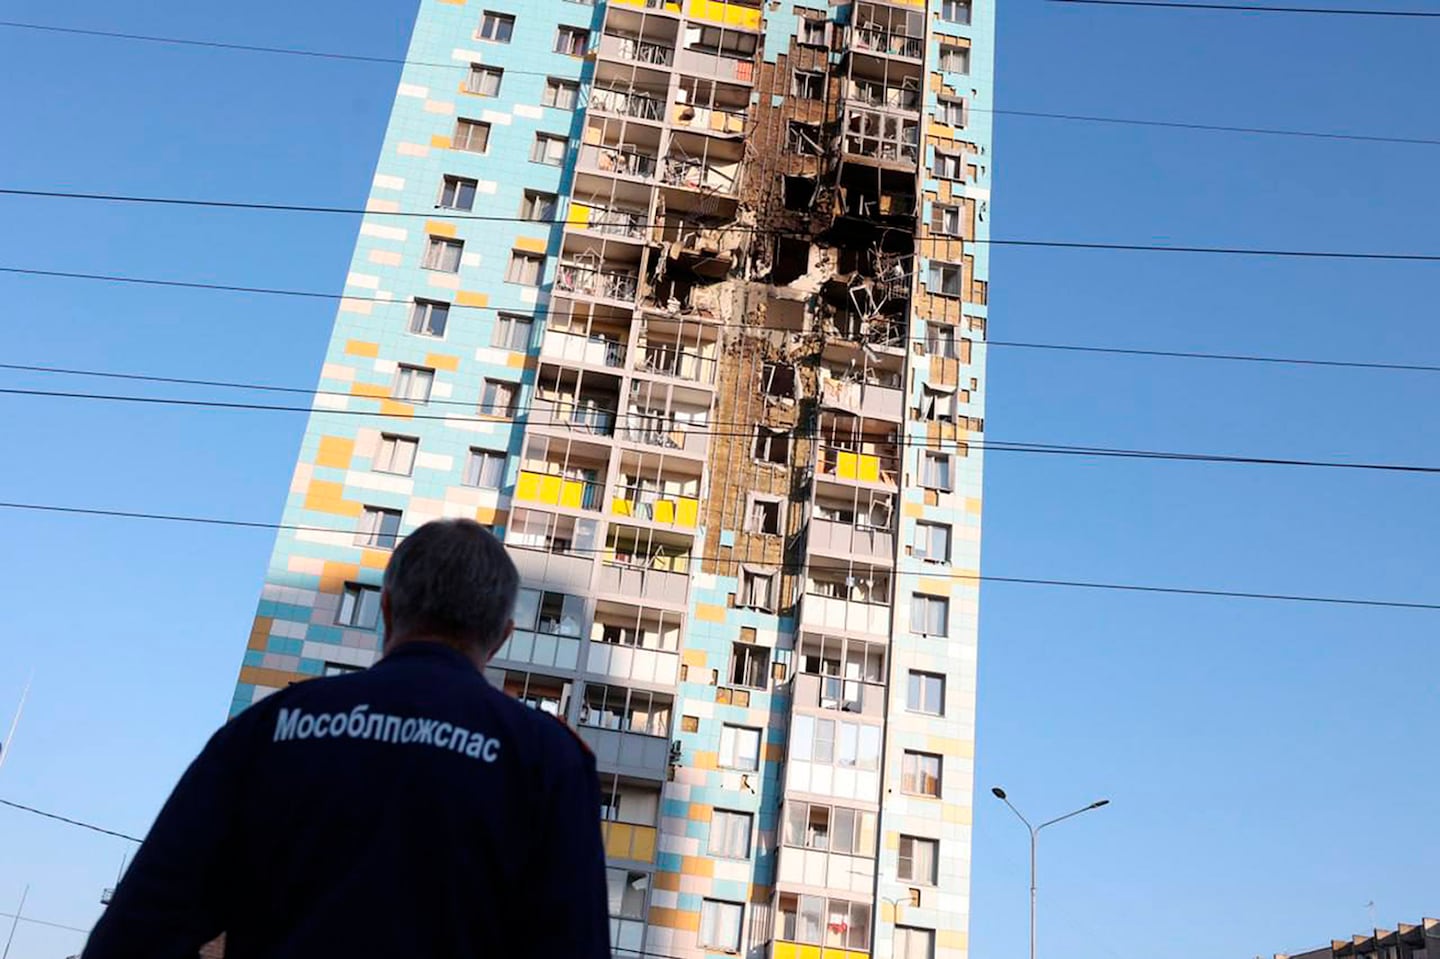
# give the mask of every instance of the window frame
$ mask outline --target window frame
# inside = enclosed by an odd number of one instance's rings
[[[912,547],[912,555],[918,557],[924,562],[935,564],[948,565],[951,561],[953,545],[953,524],[922,520],[915,523],[917,535]],[[932,544],[930,538],[935,531],[943,531],[945,539],[943,555],[934,555],[930,548]],[[925,550],[920,549],[920,539],[918,534],[923,528],[926,532]]]
[[[466,212],[473,211],[475,199],[479,191],[479,179],[451,174],[443,174],[440,192],[435,205],[437,209],[445,209]],[[454,201],[459,199],[462,189],[469,187],[469,205],[460,205]],[[450,194],[450,202],[447,202],[447,194]]]
[[[746,608],[772,612],[776,609],[776,594],[777,578],[775,572],[765,570],[742,568],[739,587],[736,594],[735,604],[737,608]],[[750,584],[756,584],[764,580],[764,597],[756,598],[756,588]]]
[[[963,180],[963,154],[956,152],[952,152],[936,149],[936,161],[932,166],[932,174],[938,178],[953,180]],[[953,165],[951,172],[944,172],[942,165],[942,159],[946,165]]]
[[[517,19],[515,15],[487,9],[482,11],[482,17],[475,33],[475,39],[485,42],[501,44],[508,44],[512,42]],[[487,36],[485,32],[488,22],[493,22],[497,28],[495,33],[500,33],[499,27],[504,26],[509,28],[504,31],[505,36]]]
[[[572,111],[576,108],[579,98],[579,83],[566,78],[547,76],[545,80],[542,96],[542,107]],[[560,90],[566,92],[569,98],[568,104],[562,105],[558,102]]]
[[[938,884],[939,839],[906,834],[900,834],[898,846],[897,875],[898,880],[932,887]],[[918,875],[915,868],[917,860],[916,851],[917,847],[928,849],[928,860],[929,868],[926,874]],[[908,859],[910,869],[907,871],[904,867]],[[908,856],[906,850],[907,841],[910,847]]]
[[[518,381],[507,380],[496,377],[483,377],[481,387],[481,393],[477,408],[480,415],[513,418],[516,414],[521,385]],[[490,398],[492,391],[498,396],[502,392],[509,392],[508,401],[503,406],[503,412],[495,412],[499,405]]]
[[[952,492],[954,485],[954,472],[953,457],[949,452],[921,449],[920,485],[924,488],[942,492]],[[926,464],[938,464],[934,469],[943,469],[942,482],[933,482]]]
[[[744,903],[706,897],[702,901],[702,906],[697,934],[697,945],[701,948],[735,954],[739,952],[743,941]],[[712,936],[716,934],[718,924],[734,909],[733,935],[729,935],[726,942],[707,941],[707,925]],[[727,925],[726,933],[732,931]]]
[[[373,630],[378,628],[380,616],[380,587],[348,581],[343,587],[340,604],[336,610],[335,624],[343,628]],[[368,597],[373,597],[373,609],[368,611],[374,615],[369,622],[364,622]],[[347,604],[350,606],[350,616],[345,616]]]
[[[728,675],[728,686],[763,691],[769,688],[771,661],[771,648],[759,644],[737,641],[732,642],[732,650]],[[737,671],[742,672],[741,679],[736,679]],[[759,662],[758,672],[754,667]]]
[[[801,15],[796,33],[796,43],[801,46],[825,48],[829,46],[829,19],[823,16],[813,16]],[[815,39],[811,34],[818,26],[819,38]]]
[[[511,256],[506,268],[504,282],[521,286],[536,287],[540,285],[543,279],[546,259],[545,255],[523,250],[512,249]],[[525,262],[521,278],[514,278],[516,262]],[[527,272],[530,264],[534,264],[534,271],[535,275],[533,280],[527,280],[522,277]]]
[[[822,71],[798,69],[792,70],[790,90],[790,95],[801,99],[812,100],[823,100],[825,96],[825,80],[826,74]]]
[[[570,141],[568,137],[558,134],[537,130],[529,156],[529,161],[549,166],[564,166],[565,157],[569,151]],[[560,153],[553,161],[549,159],[550,153],[550,144],[560,143]]]
[[[962,264],[932,259],[927,279],[926,289],[929,294],[950,298],[963,298],[964,273]],[[953,292],[947,289],[946,277],[953,274],[954,286]]]
[[[783,496],[751,492],[747,497],[745,520],[744,527],[745,531],[756,535],[777,536],[784,536],[785,519],[783,507],[786,501]],[[756,524],[756,507],[763,504],[775,506],[775,522],[773,530],[764,529],[764,523]]]
[[[558,194],[526,187],[522,192],[522,201],[520,211],[521,220],[527,222],[546,222],[553,223],[558,216],[559,200]],[[547,216],[536,216],[537,207],[540,202],[549,202],[549,212]]]
[[[355,545],[370,549],[393,550],[400,537],[399,531],[403,523],[403,510],[366,504],[362,508],[360,519],[355,538]],[[394,529],[390,532],[385,532],[386,521],[393,517],[394,521]],[[371,516],[378,517],[373,524],[373,529],[364,529]]]
[[[943,791],[943,755],[916,750],[904,750],[902,756],[901,782],[900,786],[902,794],[924,798],[941,798]],[[922,762],[928,764],[928,760],[934,760],[934,777],[926,777]],[[933,778],[935,791],[931,793],[923,790],[923,785],[927,778]],[[906,768],[914,760],[913,770],[908,772]]]
[[[947,679],[945,674],[931,671],[910,669],[907,674],[905,710],[913,714],[941,717],[945,715],[945,706]],[[932,705],[929,701],[932,697],[927,694],[927,684],[934,680],[937,689],[938,703]],[[919,702],[915,702],[917,689]]]
[[[527,352],[534,335],[534,319],[531,315],[509,311],[501,311],[497,313],[493,328],[491,344],[493,348],[502,349],[514,352]],[[515,340],[517,332],[523,328],[523,341],[517,344]]]
[[[935,930],[896,924],[894,928],[893,953],[894,959],[934,959],[935,949]],[[918,954],[914,948],[919,944],[922,949]],[[912,936],[921,937],[916,941],[912,941]],[[901,952],[903,939],[903,953]]]
[[[946,43],[942,41],[939,46],[939,54],[937,58],[937,66],[941,71],[964,76],[969,76],[971,67],[971,48],[963,45]],[[964,69],[956,70],[946,66],[947,56],[957,56],[963,60]]]
[[[717,767],[744,772],[758,772],[763,764],[762,750],[763,746],[763,734],[761,729],[738,724],[724,723],[721,730],[720,747],[717,756]],[[735,746],[740,745],[740,734],[753,735],[755,744],[754,765],[742,765],[737,760],[744,758],[737,755]],[[730,750],[726,749],[727,735],[730,740]]]
[[[472,95],[489,98],[499,97],[504,74],[504,68],[488,64],[472,62],[466,78],[465,93]],[[477,76],[483,80],[494,78],[494,92],[486,92],[483,88],[483,82],[479,84],[475,83]]]
[[[949,627],[950,597],[931,594],[917,591],[911,594],[910,630],[912,634],[937,637],[949,637]],[[932,630],[927,627],[931,626],[931,611],[937,607],[940,611],[940,630]],[[922,625],[928,628],[921,629],[916,625]],[[923,616],[917,612],[923,608]],[[917,623],[917,619],[923,619],[923,623]]]
[[[498,490],[503,488],[508,461],[508,455],[503,451],[480,447],[469,447],[461,485],[469,488]],[[485,482],[487,468],[490,464],[498,462],[499,475],[495,480],[494,485],[490,485]],[[478,469],[472,464],[480,463]],[[475,482],[470,482],[473,474]]]
[[[962,206],[955,204],[935,203],[932,209],[931,233],[938,236],[963,237]],[[946,223],[947,218],[953,215],[954,221],[953,227]]]
[[[565,24],[558,24],[552,46],[552,52],[557,54],[575,57],[582,57],[586,55],[590,46],[591,32],[588,28]],[[562,39],[575,40],[577,37],[580,42],[578,52],[573,49],[574,42],[562,43]]]
[[[427,405],[432,395],[435,383],[436,373],[435,369],[418,365],[401,363],[397,365],[395,376],[391,391],[391,398],[397,401],[415,405]],[[411,386],[418,380],[425,383],[424,396],[417,398],[409,390],[401,394],[401,386],[408,378]]]
[[[959,129],[964,129],[968,123],[968,110],[965,102],[962,98],[948,97],[938,97],[937,102],[937,109],[935,119],[944,124]]]
[[[419,447],[419,438],[407,435],[385,432],[381,434],[379,449],[372,459],[372,471],[384,474],[408,477],[412,476]],[[409,445],[409,467],[403,471],[394,468],[395,451],[401,448],[401,443]],[[387,443],[391,444],[386,466],[382,468],[379,464]]]
[[[408,334],[444,340],[448,331],[448,314],[451,306],[449,302],[421,297],[412,298],[410,315],[406,330]],[[439,316],[439,327],[437,331],[435,320]]]
[[[492,125],[485,121],[472,119],[467,117],[457,117],[455,126],[451,141],[451,148],[461,152],[473,153],[479,155],[488,155],[489,143],[492,131]],[[480,149],[473,148],[474,130],[483,131],[484,142]],[[461,130],[465,131],[464,146],[460,145],[462,141]]]
[[[734,860],[751,860],[754,813],[737,810],[714,808],[712,814],[707,846],[708,855],[713,857]],[[739,852],[735,852],[735,846],[743,842],[743,848]]]
[[[970,25],[973,17],[973,5],[972,0],[942,0],[940,8],[940,18],[945,22],[961,25]],[[952,16],[948,14],[953,10],[963,11],[963,16]]]
[[[463,259],[465,244],[463,240],[453,237],[448,237],[427,233],[426,246],[421,262],[421,269],[453,275],[460,273]],[[453,259],[453,269],[446,264]]]

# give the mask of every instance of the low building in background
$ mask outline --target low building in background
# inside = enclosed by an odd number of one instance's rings
[[[1332,940],[1328,946],[1298,954],[1276,954],[1273,959],[1440,959],[1440,919],[1425,918],[1417,925],[1400,923],[1396,930],[1375,929],[1368,935],[1355,935],[1349,940]]]

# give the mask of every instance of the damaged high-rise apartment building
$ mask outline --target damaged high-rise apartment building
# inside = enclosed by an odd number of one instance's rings
[[[435,516],[473,516],[502,536],[524,577],[514,636],[487,671],[494,684],[571,722],[597,753],[617,956],[953,959],[967,955],[979,534],[983,416],[994,0],[722,3],[717,0],[616,0],[596,7],[562,0],[423,0],[400,85],[233,704],[235,711],[290,682],[366,666],[377,656],[378,581],[395,539]]]

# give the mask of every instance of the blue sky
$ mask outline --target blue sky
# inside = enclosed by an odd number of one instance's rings
[[[1428,863],[1440,855],[1434,821],[1438,614],[988,585],[983,592],[972,942],[976,959],[1025,955],[1025,833],[987,792],[997,782],[1040,819],[1108,795],[1113,805],[1046,833],[1041,855],[1041,944],[1076,959],[1133,959],[1163,944],[1170,956],[1243,959],[1322,943],[1379,924],[1440,912]],[[0,716],[6,721],[29,671],[37,677],[15,750],[0,774],[0,796],[141,833],[183,766],[224,717],[272,540],[268,533],[4,512],[0,575]],[[0,185],[358,205],[365,194],[399,68],[149,46],[0,29],[0,59],[15,82],[0,103]],[[1440,478],[1376,473],[1086,459],[994,452],[987,462],[986,573],[1434,601],[1440,581]],[[992,228],[1008,237],[1438,252],[1437,147],[1204,133],[999,116]],[[1001,0],[998,97],[1001,108],[1440,138],[1433,107],[1440,22],[1141,11]],[[991,328],[995,339],[1440,363],[1440,265],[999,249],[993,254]],[[1434,420],[1440,376],[995,350],[989,367],[988,426],[992,439],[1440,464]],[[176,411],[3,397],[0,499],[276,519],[304,423],[297,414]],[[0,359],[306,386],[314,381],[332,318],[332,304],[0,276]],[[174,210],[0,198],[0,265],[162,276],[311,289],[339,289],[357,226],[352,218]],[[6,16],[76,26],[400,55],[414,7],[400,0],[127,4],[18,0]],[[0,808],[0,913],[31,883],[27,916],[88,927],[128,844]],[[79,951],[78,933],[22,923],[13,959],[52,959]],[[4,374],[0,385],[55,388],[58,378]]]

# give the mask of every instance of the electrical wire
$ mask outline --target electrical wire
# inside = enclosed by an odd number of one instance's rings
[[[21,922],[42,926],[87,934],[92,930],[82,927],[38,919],[6,912],[0,912],[0,917],[17,920]]]
[[[1093,241],[1040,240],[1017,238],[964,238],[956,236],[915,237],[916,244],[960,242],[973,245],[1137,252],[1149,252],[1287,258],[1417,262],[1440,262],[1440,253],[1379,252],[1251,247],[1151,244]],[[470,214],[441,211],[379,211],[342,207],[55,191],[0,189],[0,195],[22,196],[280,212],[321,213],[383,217],[422,217],[429,220],[528,223],[538,226],[565,226],[567,221],[560,219],[536,219],[520,216]],[[278,294],[282,291],[259,288],[239,287],[14,267],[0,267],[0,272],[66,278],[86,279]],[[811,235],[802,231],[734,224],[713,227],[719,232],[812,239]],[[636,225],[640,229],[667,228],[680,224],[657,222]],[[284,295],[340,298],[340,294],[303,293],[289,292]],[[350,296],[346,299],[392,302],[364,296]]]
[[[1393,18],[1440,18],[1440,11],[1423,11],[1388,9],[1340,8],[1280,6],[1256,4],[1227,4],[1203,2],[1180,2],[1176,0],[1047,0],[1053,3],[1124,7],[1236,12],[1246,12],[1384,17]]]
[[[1147,126],[1198,131],[1430,146],[1440,145],[1440,139],[1292,129],[1195,122],[1156,120],[1128,117],[1096,116],[1070,113],[966,106],[970,113],[974,113],[1077,122]],[[0,27],[64,34],[184,46],[208,47],[234,51],[293,56],[336,61],[347,61],[464,70],[472,68],[469,63],[439,62],[288,47],[243,44],[12,21],[0,21]],[[549,77],[551,73],[502,67],[507,75]],[[656,85],[652,88],[658,92],[669,88]],[[648,85],[642,84],[631,88],[650,89]]]
[[[127,834],[108,829],[86,822],[48,812],[23,804],[0,798],[0,805],[16,809],[49,819],[75,826],[99,833],[141,844],[141,839]]]
[[[1065,588],[1177,595],[1364,607],[1440,611],[1440,603],[1256,591],[1227,590],[1197,587],[1167,586],[1051,578],[1010,576],[937,570],[921,574],[924,578],[945,579]],[[0,502],[0,509],[226,527],[327,533],[337,535],[354,535],[350,530],[229,519],[189,515],[17,502]],[[737,566],[749,562],[744,558],[692,555],[689,560]],[[831,570],[821,564],[781,563],[777,568],[783,571],[799,573],[812,568]],[[579,554],[606,552],[610,547],[572,548],[568,552]]]
[[[952,441],[900,436],[885,440],[885,445],[901,448],[940,450],[976,450],[1050,455],[1263,466],[1334,469],[1432,475],[1440,473],[1440,466],[1396,463],[1382,463],[1217,454],[965,438]],[[518,408],[504,420],[488,419],[478,415],[470,416],[321,408],[115,394],[0,388],[0,395],[83,400],[219,410],[333,414],[377,418],[509,424],[512,419],[524,419],[534,408]],[[742,431],[725,431],[709,428],[664,427],[658,431],[674,436],[690,435],[723,438],[750,438],[759,424],[723,423],[719,425],[743,425],[750,427]],[[529,421],[529,425],[568,428],[566,420]],[[823,442],[823,434],[801,433],[796,438]],[[351,398],[381,400],[377,398],[359,396]]]

